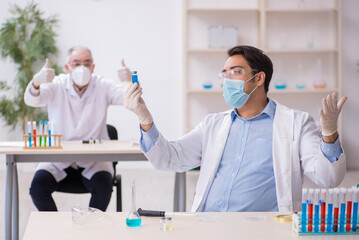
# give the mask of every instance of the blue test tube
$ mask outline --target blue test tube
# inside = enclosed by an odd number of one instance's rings
[[[345,188],[340,188],[339,203],[340,201],[340,223],[339,232],[344,232],[344,224],[346,219],[345,215],[346,215],[345,209],[346,211],[346,195],[347,189]]]
[[[44,128],[44,134],[46,134],[44,135],[48,134],[48,121],[45,121]],[[44,145],[46,148],[47,142],[47,138],[45,135],[44,139]]]
[[[319,232],[319,220],[320,216],[319,207],[320,206],[319,199],[320,189],[318,188],[316,188],[314,194],[314,232]]]
[[[306,232],[306,228],[307,214],[307,206],[308,194],[308,190],[305,188],[303,188],[302,191],[302,216],[301,220],[302,224],[302,232]]]
[[[137,71],[133,71],[132,74],[132,83],[138,83],[138,78]]]
[[[352,216],[353,222],[352,227],[352,231],[355,232],[357,231],[357,227],[358,211],[359,192],[359,188],[356,187],[352,187],[353,191],[352,197],[353,205],[353,212]]]
[[[327,232],[331,232],[332,231],[332,227],[333,211],[333,195],[334,191],[333,189],[329,189],[328,191],[327,200],[328,205],[327,212]]]
[[[49,137],[48,136],[49,143],[49,147],[51,147],[51,128],[52,124],[49,120],[48,123],[48,127],[49,125],[48,129],[48,133]]]
[[[27,127],[29,138],[28,136],[29,143],[29,147],[32,147],[32,137],[31,139],[32,131],[32,123],[33,122],[29,121],[27,123]]]

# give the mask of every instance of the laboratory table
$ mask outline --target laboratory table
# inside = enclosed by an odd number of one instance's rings
[[[84,161],[147,161],[139,146],[131,144],[131,142],[115,141],[106,141],[100,144],[84,144],[80,141],[64,141],[62,144],[63,149],[24,149],[18,144],[14,144],[0,143],[0,154],[5,154],[7,167],[6,182],[5,211],[5,239],[8,240],[12,239],[19,240],[19,219],[18,180],[16,163],[23,162],[73,162],[75,158],[77,162]],[[185,211],[185,173],[176,173],[174,207],[174,211]]]
[[[24,240],[60,240],[84,239],[88,240],[101,239],[111,240],[114,239],[154,239],[158,240],[162,239],[171,240],[196,239],[213,240],[223,239],[228,240],[232,239],[259,240],[292,240],[296,239],[311,240],[351,240],[358,239],[358,235],[347,235],[305,236],[298,236],[292,230],[291,222],[279,222],[275,220],[276,216],[282,213],[272,212],[260,213],[262,212],[252,213],[245,212],[237,213],[201,213],[197,216],[174,216],[172,219],[172,231],[166,231],[160,230],[160,218],[156,217],[142,217],[142,225],[138,228],[131,228],[126,226],[126,219],[127,213],[122,213],[108,212],[94,219],[88,218],[88,221],[81,225],[72,223],[72,212],[32,212],[29,219],[24,235]]]

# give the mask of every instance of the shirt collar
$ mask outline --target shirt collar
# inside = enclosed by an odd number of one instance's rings
[[[275,112],[276,108],[276,104],[275,103],[272,99],[268,98],[268,102],[266,106],[262,112],[256,116],[255,116],[250,119],[254,119],[265,114],[266,115],[270,117],[272,119],[274,119]],[[233,122],[236,116],[241,118],[237,113],[235,108],[234,108],[231,113],[231,118]],[[248,120],[250,120],[249,118]]]

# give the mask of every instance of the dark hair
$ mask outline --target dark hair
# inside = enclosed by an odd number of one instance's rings
[[[263,71],[266,75],[265,80],[265,92],[267,93],[272,76],[273,72],[273,66],[272,62],[268,56],[261,50],[257,48],[250,46],[243,45],[239,45],[232,48],[227,51],[228,56],[231,57],[235,55],[242,55],[247,61],[249,65],[252,69],[258,70],[253,72],[256,73]]]

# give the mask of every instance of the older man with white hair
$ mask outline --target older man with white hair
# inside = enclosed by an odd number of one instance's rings
[[[48,106],[48,120],[57,122],[55,132],[63,134],[63,140],[80,140],[94,138],[109,139],[106,124],[107,107],[112,104],[123,105],[123,97],[125,90],[125,85],[93,74],[95,66],[91,52],[88,48],[81,46],[75,46],[68,51],[68,59],[64,67],[68,73],[55,76],[54,69],[50,68],[50,64],[48,58],[42,69],[35,75],[27,87],[24,98],[27,105],[34,107]],[[39,211],[58,211],[51,194],[69,178],[79,178],[85,186],[91,193],[90,207],[94,207],[105,211],[111,198],[113,168],[111,162],[76,162],[76,156],[73,163],[40,163],[38,167],[30,187],[30,194],[35,205]],[[122,66],[118,70],[118,77],[123,82],[131,81],[131,73],[122,60]]]

